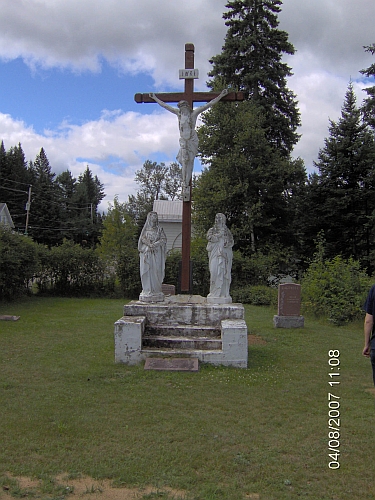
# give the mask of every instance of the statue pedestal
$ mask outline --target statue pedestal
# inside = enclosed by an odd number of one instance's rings
[[[164,293],[160,292],[160,293],[147,294],[143,294],[142,291],[139,297],[139,301],[147,303],[150,303],[163,302],[165,297]]]
[[[230,297],[213,297],[207,296],[207,303],[210,304],[228,304],[232,303],[232,298]]]
[[[147,303],[140,301],[133,301],[124,306],[124,316],[115,323],[115,362],[133,365],[140,363],[149,357],[170,357],[197,358],[202,362],[218,365],[232,366],[240,368],[247,368],[248,349],[247,328],[244,318],[244,308],[242,304],[209,304],[206,298],[194,295],[176,295],[165,298],[163,302]]]

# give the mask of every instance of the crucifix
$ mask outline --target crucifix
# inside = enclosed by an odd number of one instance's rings
[[[169,111],[177,115],[179,120],[180,138],[180,148],[177,158],[182,167],[183,201],[182,226],[182,263],[180,275],[180,292],[185,293],[192,293],[190,252],[191,236],[191,179],[194,161],[198,150],[198,139],[195,129],[195,124],[199,114],[220,100],[227,101],[243,101],[243,92],[229,92],[225,90],[220,93],[214,92],[194,92],[194,79],[198,78],[198,70],[194,68],[194,45],[188,42],[185,46],[185,68],[179,71],[180,78],[185,80],[184,93],[135,94],[134,98],[137,103],[157,103]],[[206,104],[196,109],[192,109],[195,102],[205,102]],[[178,108],[171,107],[167,103],[178,103]]]

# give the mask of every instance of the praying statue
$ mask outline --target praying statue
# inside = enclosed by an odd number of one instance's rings
[[[233,253],[232,248],[234,244],[233,236],[226,225],[226,218],[224,214],[218,213],[215,217],[215,221],[214,225],[207,233],[207,241],[208,239],[207,249],[209,257],[210,283],[210,292],[206,300],[211,303],[231,303],[232,300],[229,294],[231,279],[231,272]]]
[[[167,104],[161,100],[153,93],[148,95],[161,106],[177,116],[178,116],[180,137],[179,141],[180,147],[178,154],[176,158],[182,167],[182,179],[184,200],[190,200],[190,186],[194,164],[194,160],[198,152],[198,136],[195,128],[197,119],[200,113],[206,110],[215,104],[221,99],[228,94],[228,89],[224,89],[218,96],[204,105],[192,110],[188,102],[184,100],[180,101],[176,108]]]
[[[147,216],[146,222],[142,230],[138,243],[138,247],[140,258],[140,273],[142,285],[142,291],[139,298],[140,301],[149,302],[160,302],[164,300],[164,295],[162,292],[162,284],[164,279],[165,269],[167,239],[163,230],[159,224],[157,212],[150,212]]]

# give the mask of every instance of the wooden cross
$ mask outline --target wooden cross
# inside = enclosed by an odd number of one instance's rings
[[[162,101],[166,103],[177,103],[183,100],[187,101],[192,109],[194,102],[209,102],[220,95],[216,92],[194,92],[194,78],[196,78],[196,71],[190,71],[194,69],[194,45],[188,42],[185,46],[185,71],[179,71],[183,74],[179,77],[185,80],[184,93],[159,93],[155,95]],[[182,229],[182,265],[180,275],[180,292],[185,293],[192,293],[190,252],[191,238],[191,194],[188,200],[183,200]],[[242,92],[232,92],[220,99],[223,101],[242,101],[244,97]],[[141,94],[139,93],[134,96],[136,103],[155,103],[148,93]],[[191,191],[191,181],[190,183],[190,193]]]

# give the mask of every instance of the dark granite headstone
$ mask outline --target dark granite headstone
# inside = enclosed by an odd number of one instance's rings
[[[301,303],[301,285],[290,283],[284,283],[279,285],[278,292],[278,314],[274,316],[273,321],[275,328],[304,328],[304,317],[300,315]]]
[[[297,284],[287,283],[285,284],[280,284],[278,290],[278,316],[300,316],[301,296],[301,285]]]
[[[186,371],[193,372],[198,371],[198,358],[146,358],[144,369],[147,370],[182,371]]]

